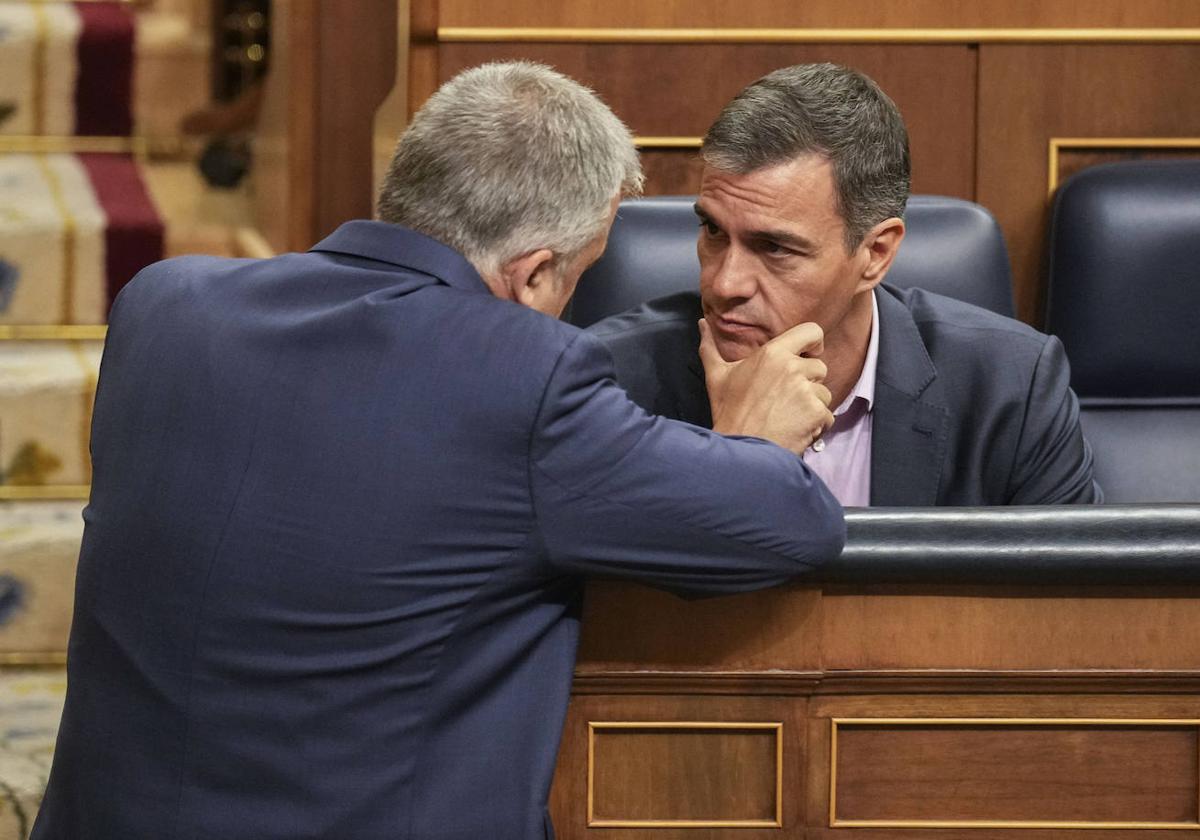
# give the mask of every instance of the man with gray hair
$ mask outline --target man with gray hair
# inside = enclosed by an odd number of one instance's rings
[[[1089,448],[1083,438],[1062,344],[1018,322],[932,293],[891,287],[882,283],[905,234],[904,213],[910,182],[907,131],[896,107],[870,78],[832,63],[784,67],[751,84],[726,106],[703,139],[701,184],[698,198],[700,291],[661,299],[592,327],[614,354],[619,380],[636,402],[656,413],[719,429],[728,409],[725,382],[730,373],[756,364],[778,337],[808,322],[822,329],[825,347],[803,350],[825,362],[836,422],[803,456],[844,505],[1024,505],[1100,501]]]
[[[401,139],[379,200],[380,221],[349,221],[309,252],[256,261],[187,257],[150,266],[123,290],[113,309],[94,411],[94,477],[79,568],[64,714],[49,785],[33,834],[36,840],[106,838],[529,840],[552,835],[545,808],[572,677],[583,581],[588,574],[621,577],[681,592],[717,594],[772,586],[837,555],[845,535],[840,507],[797,456],[830,420],[822,364],[785,350],[821,343],[818,328],[799,328],[755,373],[728,378],[732,410],[722,429],[751,437],[733,438],[645,414],[612,381],[612,365],[599,341],[556,319],[584,267],[601,253],[619,195],[636,191],[642,178],[629,132],[591,92],[542,66],[517,63],[482,66],[454,78],[430,99]],[[766,387],[782,410],[761,413]]]

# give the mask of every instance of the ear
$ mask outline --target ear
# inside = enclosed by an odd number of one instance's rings
[[[514,258],[500,267],[499,279],[508,299],[536,309],[556,285],[557,275],[555,270],[554,255],[550,249],[539,249]]]
[[[883,280],[894,259],[905,233],[905,223],[899,218],[893,217],[876,224],[865,236],[860,248],[866,253],[867,263],[856,288],[856,293],[872,289]]]

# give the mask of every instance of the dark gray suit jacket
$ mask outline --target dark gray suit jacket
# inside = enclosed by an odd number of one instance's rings
[[[879,287],[880,338],[872,437],[871,498],[872,506],[987,505],[1026,505],[1099,502],[1103,497],[1093,478],[1092,453],[1080,430],[1077,399],[1069,387],[1069,368],[1060,342],[1023,324],[971,305],[917,289],[903,290],[884,285]],[[711,415],[698,353],[700,300],[694,292],[666,297],[594,325],[590,330],[608,346],[615,359],[618,382],[648,411],[711,428]]]

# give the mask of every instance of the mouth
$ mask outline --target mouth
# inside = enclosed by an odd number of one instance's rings
[[[737,318],[710,312],[707,316],[710,326],[718,333],[731,338],[742,338],[762,332],[762,328],[756,324],[741,320]]]

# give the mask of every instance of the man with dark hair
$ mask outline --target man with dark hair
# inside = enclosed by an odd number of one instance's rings
[[[1016,321],[923,290],[902,291],[882,283],[905,234],[903,215],[911,184],[907,134],[898,109],[873,81],[856,71],[826,63],[783,68],[753,83],[727,105],[704,138],[702,179],[696,209],[700,222],[698,252],[701,268],[699,294],[675,295],[601,322],[591,329],[614,353],[619,381],[639,404],[653,412],[719,428],[726,411],[723,379],[731,369],[754,365],[774,337],[807,321],[821,326],[835,423],[803,456],[844,505],[992,505],[1100,501],[1061,343]]]
[[[94,477],[78,571],[65,708],[48,788],[32,836],[38,840],[136,839],[531,840],[552,836],[545,809],[572,676],[584,578],[595,573],[675,590],[716,595],[777,584],[838,555],[845,533],[841,509],[797,456],[830,420],[820,361],[796,356],[801,347],[820,348],[820,329],[810,324],[782,334],[752,381],[739,369],[725,380],[733,403],[721,430],[756,437],[735,439],[645,414],[612,382],[611,362],[597,340],[556,319],[583,269],[602,252],[618,198],[639,188],[642,175],[630,133],[593,93],[543,66],[520,62],[474,67],[445,84],[420,110],[400,142],[379,198],[380,221],[349,221],[309,252],[256,261],[186,257],[148,267],[123,290],[113,309],[94,410]],[[764,382],[786,408],[769,417],[742,407],[762,404]]]

